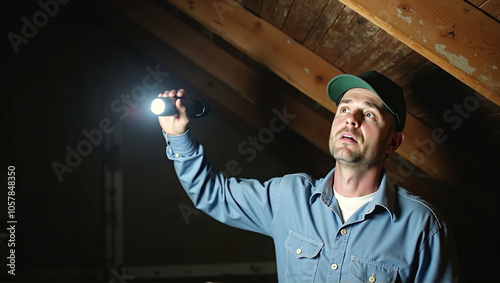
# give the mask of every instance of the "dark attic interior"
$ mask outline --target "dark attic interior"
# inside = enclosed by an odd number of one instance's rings
[[[324,91],[330,78],[343,73],[358,74],[374,69],[403,86],[408,110],[404,144],[385,162],[391,181],[429,200],[441,211],[454,233],[463,282],[498,282],[496,270],[500,264],[500,214],[496,208],[500,193],[500,69],[500,2],[495,0],[391,1],[337,0],[167,0],[112,0],[98,1],[42,0],[38,1],[2,1],[3,137],[2,195],[0,220],[0,282],[277,282],[273,241],[267,237],[222,225],[195,208],[179,184],[172,162],[165,157],[165,143],[156,116],[148,109],[152,99],[165,90],[185,88],[191,97],[207,101],[212,109],[207,117],[191,121],[192,136],[203,144],[214,166],[234,177],[264,179],[303,171],[314,177],[321,178],[336,165],[328,149],[328,137],[336,108]],[[273,131],[277,117],[283,126]]]

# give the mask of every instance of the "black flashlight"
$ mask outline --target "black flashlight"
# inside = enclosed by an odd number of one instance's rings
[[[178,99],[182,99],[182,103],[186,108],[187,115],[191,118],[198,118],[205,117],[209,112],[209,108],[208,104],[204,100],[196,99],[187,99],[180,97],[158,97],[152,100],[151,107],[151,111],[155,114],[159,116],[174,116],[179,115],[179,113],[175,106],[175,101]]]

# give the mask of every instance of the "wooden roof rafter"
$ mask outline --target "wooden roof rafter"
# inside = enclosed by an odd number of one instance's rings
[[[155,37],[185,56],[188,60],[207,72],[210,76],[188,70],[180,57],[165,52],[163,47],[157,44],[147,43],[147,37],[139,32],[132,32],[129,28],[125,33],[128,38],[146,52],[167,65],[177,66],[173,72],[204,92],[207,97],[216,101],[248,124],[256,128],[261,128],[266,125],[253,100],[241,95],[250,92],[256,87],[245,83],[235,83],[233,77],[251,78],[253,83],[260,84],[263,79],[259,74],[249,68],[205,38],[176,19],[171,17],[157,6],[149,1],[138,2],[133,0],[107,0],[115,7]],[[330,154],[327,142],[331,121],[288,94],[276,92],[273,97],[274,101],[286,107],[288,113],[295,115],[300,114],[300,119],[291,119],[287,126],[326,154]],[[411,187],[427,194],[432,194],[432,190],[422,178],[430,178],[428,175],[415,168],[419,173],[401,176],[398,172],[403,162],[406,170],[410,164],[406,161],[402,162],[402,157],[388,159],[386,165],[391,179],[396,183],[402,185],[407,183]],[[313,162],[312,167],[319,166]],[[318,172],[322,168],[316,168]],[[231,92],[236,92],[239,96]]]
[[[344,73],[315,53],[266,21],[252,14],[240,5],[233,1],[199,1],[166,0],[171,4],[227,41],[258,62],[267,67],[283,79],[325,108],[335,113],[337,108],[327,97],[325,91],[329,78]],[[436,135],[435,130],[421,122],[408,112],[406,130],[406,140],[397,152],[402,157],[438,180],[456,186],[459,179],[454,172],[454,166],[456,165],[446,147],[446,142],[433,144],[432,154],[425,154],[424,158],[420,158],[423,152],[428,152],[422,143]]]
[[[496,104],[500,106],[500,23],[465,1],[457,0],[441,1],[427,0],[411,1],[393,0],[389,1],[381,0],[368,1],[360,0],[338,0],[352,9],[425,57]]]

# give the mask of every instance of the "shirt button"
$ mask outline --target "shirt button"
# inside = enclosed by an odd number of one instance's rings
[[[373,282],[372,283],[376,281],[376,279],[374,275],[373,274],[370,278],[369,276],[369,282]]]
[[[343,229],[339,232],[343,235],[344,235],[348,232],[347,231],[345,228]]]
[[[176,152],[174,156],[177,158],[181,156],[177,153]]]
[[[300,248],[296,250],[297,255],[298,254],[301,254],[302,253],[302,249]]]
[[[338,269],[338,265],[334,263],[331,265],[331,267],[333,270],[337,270]]]

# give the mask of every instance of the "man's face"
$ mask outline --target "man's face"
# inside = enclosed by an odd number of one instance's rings
[[[394,125],[395,121],[391,113],[387,110],[378,96],[371,91],[361,88],[355,88],[347,91],[344,95],[340,102],[334,119],[332,125],[329,142],[330,151],[335,159],[339,162],[347,165],[369,167],[379,164],[383,164],[386,154],[394,150],[389,150],[392,138],[395,132]]]

